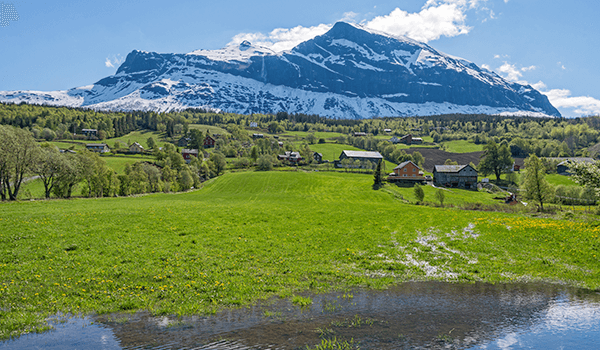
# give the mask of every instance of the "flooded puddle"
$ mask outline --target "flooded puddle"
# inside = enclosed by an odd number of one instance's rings
[[[378,349],[432,348],[437,349],[505,349],[538,348],[550,349],[577,348],[583,349],[595,348],[600,340],[600,294],[544,284],[456,284],[437,282],[416,282],[403,284],[381,291],[361,290],[309,296],[313,302],[311,306],[303,309],[291,304],[289,300],[278,300],[242,309],[228,310],[211,317],[186,317],[180,318],[150,315],[146,313],[104,315],[69,319],[53,323],[55,330],[41,334],[26,335],[0,344],[0,349],[81,349],[85,348],[106,349],[307,349],[327,340],[352,345],[347,348]]]

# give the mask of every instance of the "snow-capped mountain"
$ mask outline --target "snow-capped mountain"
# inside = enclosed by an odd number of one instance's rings
[[[339,22],[328,32],[300,44],[289,51],[277,52],[245,42],[219,50],[199,50],[186,54],[161,54],[152,52],[132,51],[114,75],[105,78],[92,85],[64,91],[47,92],[25,91],[0,92],[0,101],[38,103],[51,105],[84,106],[97,109],[170,111],[194,106],[245,114],[281,112],[315,114],[337,118],[366,118],[378,116],[405,116],[456,113],[474,113],[541,116],[560,116],[558,110],[552,106],[546,97],[530,86],[509,82],[494,73],[465,60],[442,53],[427,45],[404,37],[396,37],[366,29],[357,25]]]

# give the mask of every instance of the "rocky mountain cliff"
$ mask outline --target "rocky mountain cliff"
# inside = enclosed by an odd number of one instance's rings
[[[473,113],[546,116],[560,116],[558,110],[552,106],[546,97],[530,86],[509,82],[494,73],[465,60],[442,53],[427,45],[404,37],[396,37],[366,29],[356,25],[339,22],[328,32],[300,44],[289,51],[277,52],[245,42],[219,50],[200,50],[185,54],[163,54],[133,50],[114,75],[105,78],[92,85],[64,91],[46,92],[24,91],[0,92],[0,101],[39,103],[117,110],[145,110],[166,111],[183,109],[189,107],[201,107],[246,114],[287,112],[313,114],[336,118],[366,118],[380,116],[405,116],[456,113]]]

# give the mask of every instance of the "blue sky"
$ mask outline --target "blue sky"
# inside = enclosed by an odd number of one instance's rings
[[[4,20],[0,22],[0,90],[62,90],[91,84],[115,72],[118,66],[132,50],[185,53],[198,49],[217,49],[244,39],[277,49],[285,49],[324,32],[336,21],[343,20],[359,23],[372,28],[424,41],[442,52],[461,57],[492,70],[511,80],[529,83],[547,95],[564,116],[600,114],[600,39],[597,16],[600,12],[600,2],[588,0],[573,1],[521,0],[412,0],[390,1],[347,0],[343,1],[305,0],[292,2],[268,0],[248,1],[229,0],[213,1],[160,1],[150,0],[112,1],[52,1],[0,0]]]

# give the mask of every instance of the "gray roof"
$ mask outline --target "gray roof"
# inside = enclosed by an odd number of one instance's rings
[[[183,154],[183,153],[194,154],[199,154],[199,151],[196,149],[184,149],[180,152]]]
[[[86,144],[86,147],[104,147],[108,145],[106,144],[101,144],[93,143],[91,144]]]
[[[442,173],[457,173],[461,171],[461,170],[470,165],[435,165],[434,170],[435,172]]]
[[[570,162],[579,163],[593,163],[596,161],[592,158],[586,157],[573,157],[569,158],[559,157],[555,157],[553,158],[545,158],[549,160],[559,161],[561,162],[557,165],[566,165],[570,160]]]
[[[414,162],[410,161],[406,161],[400,164],[397,167],[393,168],[395,169],[393,170],[402,168],[408,164],[411,163],[416,167],[419,169],[420,169]]]
[[[349,158],[368,158],[379,159],[383,159],[383,157],[379,152],[361,151],[354,151],[344,150],[342,153],[346,155]]]

